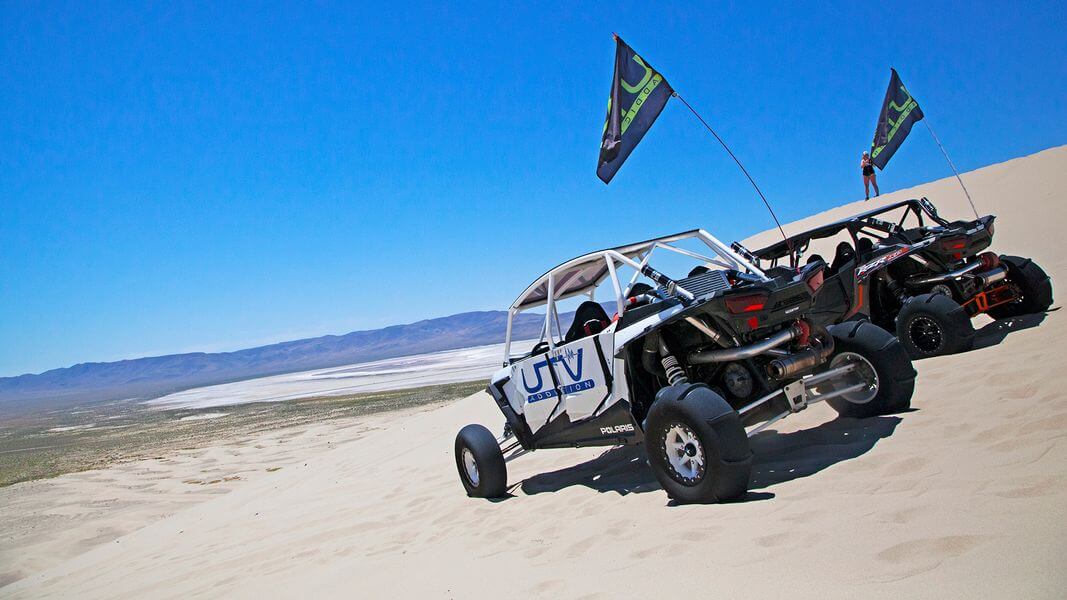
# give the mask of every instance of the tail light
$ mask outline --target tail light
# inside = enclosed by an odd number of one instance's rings
[[[992,252],[983,252],[977,257],[981,260],[983,270],[989,270],[999,266],[1000,260],[998,256]]]
[[[988,235],[992,237],[994,234],[994,225],[991,221],[987,226]]]
[[[820,289],[824,282],[824,269],[819,269],[806,280],[807,286],[813,295]]]
[[[957,252],[964,249],[967,244],[967,238],[963,236],[941,240],[940,245],[942,250],[952,252]]]
[[[765,293],[748,294],[728,296],[724,299],[727,310],[733,314],[739,314],[762,311],[766,305],[769,295]]]

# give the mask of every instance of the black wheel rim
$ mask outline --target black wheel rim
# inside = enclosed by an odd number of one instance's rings
[[[942,346],[944,342],[944,335],[941,326],[932,318],[925,316],[918,316],[910,322],[909,331],[909,336],[916,347],[921,351],[925,353],[932,353],[938,351]]]

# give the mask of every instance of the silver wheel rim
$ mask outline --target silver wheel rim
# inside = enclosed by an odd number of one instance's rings
[[[705,454],[699,439],[693,431],[684,425],[675,422],[667,431],[664,441],[664,449],[668,462],[676,475],[685,483],[692,483],[702,478],[705,465]]]
[[[849,363],[855,364],[855,368],[851,371],[827,382],[828,392],[846,388],[862,383],[866,383],[866,388],[844,394],[840,397],[854,404],[866,404],[875,398],[879,389],[879,380],[877,372],[873,366],[866,358],[859,354],[851,352],[843,352],[834,356],[829,365],[830,369],[843,366]]]
[[[462,458],[466,476],[472,486],[477,487],[480,479],[477,463],[473,454],[470,449],[464,448],[462,452]]]

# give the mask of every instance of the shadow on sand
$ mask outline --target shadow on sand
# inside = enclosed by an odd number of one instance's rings
[[[859,457],[873,448],[880,440],[891,436],[902,419],[897,416],[882,416],[865,419],[838,418],[813,428],[789,433],[770,431],[761,432],[749,440],[755,457],[750,488],[756,490],[813,475],[837,463]]]
[[[983,327],[977,331],[973,350],[989,347],[1001,343],[1009,334],[1038,326],[1043,322],[1048,313],[1036,313],[997,320]]]
[[[893,415],[868,419],[839,418],[810,429],[791,433],[764,431],[749,439],[755,460],[749,490],[760,490],[777,484],[812,475],[837,463],[857,457],[867,452],[880,440],[891,435],[902,419]],[[522,491],[528,495],[557,491],[573,486],[584,486],[602,493],[613,492],[623,495],[661,490],[647,462],[644,445],[611,448],[592,460],[570,467],[530,477],[520,484]],[[744,502],[773,498],[775,494],[765,491],[749,491]]]

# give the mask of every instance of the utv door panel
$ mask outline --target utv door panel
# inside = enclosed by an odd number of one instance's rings
[[[549,355],[554,355],[553,364],[559,377],[565,412],[572,422],[588,418],[605,402],[610,394],[611,373],[604,368],[609,364],[602,349],[604,344],[609,344],[614,333],[614,325],[607,330],[597,335],[585,337],[560,347]]]
[[[549,353],[545,353],[526,358],[513,364],[511,382],[519,404],[522,406],[522,414],[530,430],[535,433],[547,423],[559,402],[559,392],[556,374],[552,368]]]

